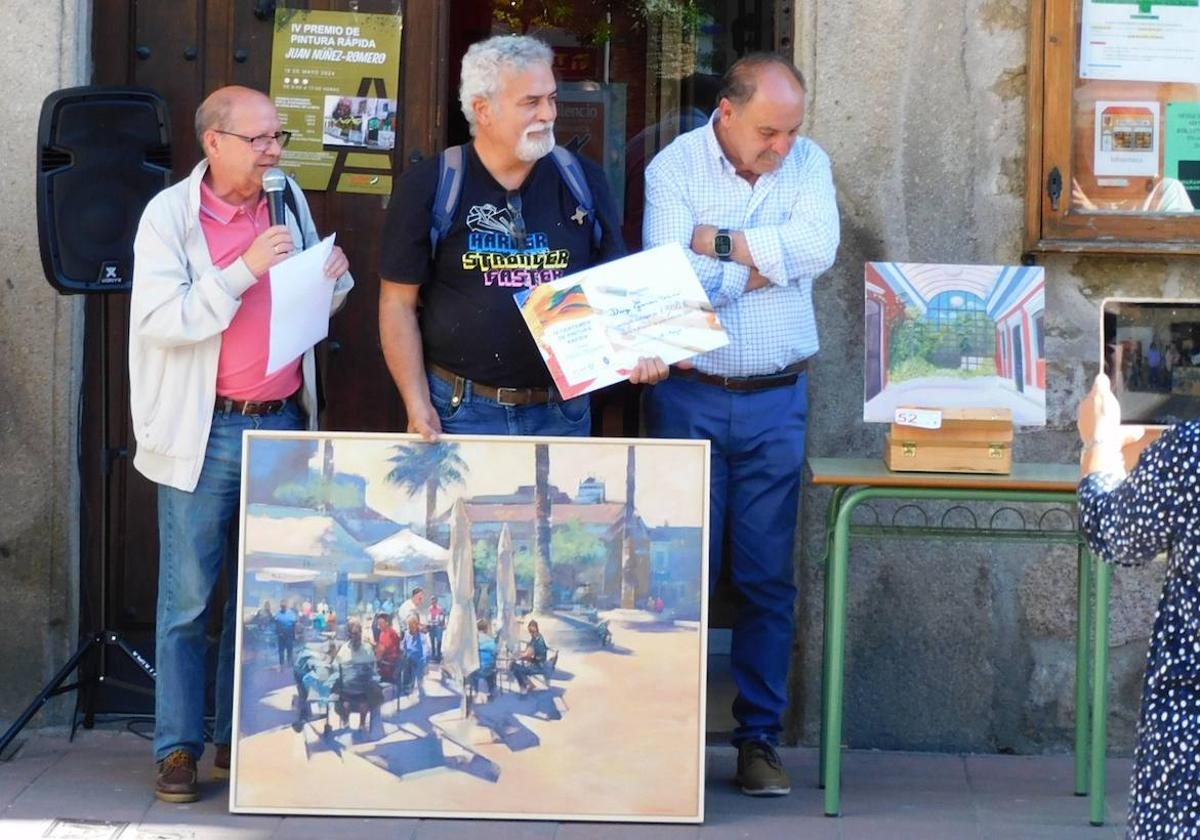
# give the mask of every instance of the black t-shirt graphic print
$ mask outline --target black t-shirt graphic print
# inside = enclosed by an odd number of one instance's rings
[[[420,325],[426,359],[477,382],[506,387],[540,387],[553,382],[513,299],[514,292],[544,283],[625,254],[613,204],[600,167],[580,157],[603,232],[598,248],[593,245],[593,219],[576,200],[549,156],[538,161],[512,201],[468,144],[464,158],[464,181],[452,225],[431,257],[432,206],[440,170],[435,158],[410,169],[396,182],[385,227],[380,272],[385,280],[422,285]]]

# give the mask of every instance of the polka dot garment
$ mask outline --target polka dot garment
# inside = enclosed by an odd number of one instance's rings
[[[1136,746],[1127,837],[1136,840],[1159,838],[1200,838],[1200,504],[1200,422],[1188,422],[1168,431],[1158,442],[1147,449],[1135,471],[1124,479],[1119,475],[1096,473],[1085,478],[1078,487],[1082,531],[1091,547],[1104,560],[1124,565],[1140,564],[1167,550],[1168,570],[1151,637]]]

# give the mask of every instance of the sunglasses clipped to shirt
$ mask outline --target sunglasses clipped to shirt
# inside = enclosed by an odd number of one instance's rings
[[[268,134],[251,137],[228,131],[217,129],[213,129],[217,133],[238,138],[248,143],[254,152],[261,153],[266,152],[270,147],[272,142],[277,142],[281,150],[287,146],[292,134],[290,131],[283,130]]]
[[[522,213],[522,200],[518,190],[509,190],[506,194],[506,206],[509,214],[514,242],[518,251],[524,251],[526,246],[527,232]]]

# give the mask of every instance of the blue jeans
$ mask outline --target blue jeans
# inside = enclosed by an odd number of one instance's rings
[[[566,401],[524,406],[506,406],[475,393],[472,383],[468,381],[458,406],[452,404],[454,386],[432,374],[428,374],[431,401],[440,418],[443,431],[450,434],[494,434],[498,435],[589,436],[591,428],[590,397],[583,395]]]
[[[732,581],[744,599],[732,632],[731,667],[738,691],[732,710],[739,724],[731,739],[736,743],[754,738],[777,744],[788,696],[787,680],[793,640],[796,592],[793,555],[807,417],[807,379],[802,374],[794,386],[751,392],[735,392],[674,376],[647,390],[645,407],[648,430],[654,437],[710,439],[710,521],[709,574],[710,594],[719,579],[726,532],[729,536]]]
[[[239,512],[243,430],[297,430],[305,427],[303,410],[292,400],[279,413],[254,417],[216,411],[197,488],[191,493],[160,484],[158,490],[158,518],[160,549],[157,611],[155,760],[160,761],[179,748],[198,758],[203,753],[206,676],[206,627],[209,604],[220,577],[224,573],[227,595],[223,616],[216,677],[214,743],[231,744],[235,636],[237,624],[237,557],[224,557],[228,533]]]

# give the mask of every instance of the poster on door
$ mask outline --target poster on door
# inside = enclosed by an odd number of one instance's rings
[[[288,9],[276,9],[270,92],[285,130],[293,133],[279,165],[305,189],[386,195],[391,193],[392,154],[398,125],[397,98],[399,80],[402,19],[400,15]]]

